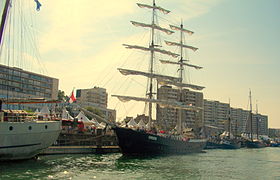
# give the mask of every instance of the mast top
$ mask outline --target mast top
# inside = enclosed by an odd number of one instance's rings
[[[139,3],[136,4],[141,8],[146,8],[156,10],[158,10],[165,14],[167,14],[171,12],[171,11],[165,9],[159,6],[156,6],[155,1],[153,1],[153,6]]]
[[[194,32],[186,29],[184,27],[183,29],[183,24],[181,23],[180,27],[172,25],[170,25],[170,27],[172,30],[176,30],[184,32],[190,34],[188,35],[192,35]]]

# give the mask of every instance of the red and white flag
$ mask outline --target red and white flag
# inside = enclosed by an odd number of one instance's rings
[[[74,94],[74,90],[73,90],[70,97],[69,102],[70,103],[72,103],[76,101],[75,95]]]

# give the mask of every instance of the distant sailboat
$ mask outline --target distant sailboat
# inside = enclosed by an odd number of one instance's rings
[[[249,117],[250,123],[250,140],[249,138],[246,142],[246,147],[249,148],[261,148],[265,147],[265,145],[263,141],[259,140],[258,133],[258,112],[257,115],[256,119],[257,127],[257,137],[258,138],[254,139],[253,134],[253,119],[252,108],[252,104],[251,89],[249,93],[250,107]]]
[[[225,149],[238,149],[241,147],[241,143],[236,137],[236,133],[234,138],[232,138],[231,131],[232,127],[231,126],[231,113],[230,102],[229,104],[228,121],[228,135],[222,138],[219,144],[220,144],[220,148]]]

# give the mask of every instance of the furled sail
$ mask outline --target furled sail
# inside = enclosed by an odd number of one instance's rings
[[[206,87],[191,84],[183,83],[176,81],[160,80],[158,79],[159,84],[164,85],[173,85],[178,87],[182,87],[189,88],[196,90],[201,90],[205,88]]]
[[[180,81],[180,79],[176,77],[169,76],[163,75],[155,74],[144,72],[133,70],[118,68],[119,71],[124,75],[142,75],[150,78],[154,78],[164,80],[179,81]]]
[[[169,41],[165,41],[167,45],[172,46],[177,46],[190,49],[194,51],[196,51],[198,48],[191,46],[186,45],[179,43]]]
[[[152,5],[154,6],[152,6],[144,4],[137,3],[137,5],[141,8],[158,9],[156,10],[158,10],[165,14],[167,14],[171,11],[162,8],[159,6]]]
[[[203,109],[201,108],[183,104],[183,103],[176,101],[165,100],[155,99],[144,98],[138,97],[126,96],[116,95],[112,95],[112,97],[117,97],[120,101],[125,102],[127,102],[131,100],[145,102],[151,103],[155,103],[164,108],[171,108],[180,109],[196,111]]]
[[[169,35],[173,33],[174,33],[174,32],[168,29],[164,28],[161,27],[155,24],[147,24],[134,21],[131,21],[132,24],[136,26],[147,27],[156,29],[160,31],[164,32]]]
[[[176,30],[185,32],[189,34],[190,35],[192,35],[194,32],[183,28],[172,25],[170,25],[170,27],[172,30]]]
[[[174,53],[170,51],[163,50],[156,48],[151,47],[147,48],[142,46],[134,45],[123,44],[126,48],[131,49],[138,49],[146,51],[150,51],[154,50],[153,51],[157,52],[171,56],[175,58],[179,56],[179,54]]]
[[[160,60],[161,63],[166,64],[171,64],[182,65],[180,64],[184,65],[195,68],[196,69],[202,69],[202,67],[195,65],[194,65],[187,63],[173,62],[172,61]]]

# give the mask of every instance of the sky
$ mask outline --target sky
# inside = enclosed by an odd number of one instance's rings
[[[159,23],[166,27],[170,23],[177,25],[182,21],[185,27],[195,32],[192,36],[186,36],[187,43],[199,48],[195,53],[188,51],[188,57],[193,64],[204,66],[201,71],[187,70],[186,75],[189,82],[207,87],[203,91],[205,99],[213,100],[228,103],[230,98],[231,107],[248,109],[248,102],[249,88],[252,92],[254,111],[257,100],[259,113],[268,115],[270,128],[280,128],[280,119],[278,113],[280,105],[280,61],[280,38],[279,34],[280,26],[280,0],[174,0],[170,1],[164,0],[158,0],[156,4],[172,12],[168,15],[159,14]],[[87,0],[41,0],[41,10],[36,12],[34,0],[30,0],[31,14],[35,19],[32,24],[32,31],[38,33],[38,50],[40,54],[39,58],[46,75],[59,79],[59,89],[70,95],[73,88],[78,89],[91,88],[95,86],[106,88],[109,95],[108,108],[116,109],[118,118],[143,113],[141,105],[133,103],[121,103],[110,96],[114,94],[119,94],[143,96],[145,91],[146,80],[140,77],[130,77],[122,76],[116,68],[129,68],[139,70],[147,70],[149,55],[138,51],[133,52],[124,48],[121,44],[133,44],[148,45],[149,31],[144,28],[134,27],[130,22],[131,20],[140,22],[151,23],[151,12],[147,9],[139,8],[135,3],[151,4],[151,0],[123,0],[106,2]],[[163,73],[172,73],[176,76],[176,70],[156,64],[156,68]],[[175,41],[179,35],[170,36],[163,35],[162,38]]]

